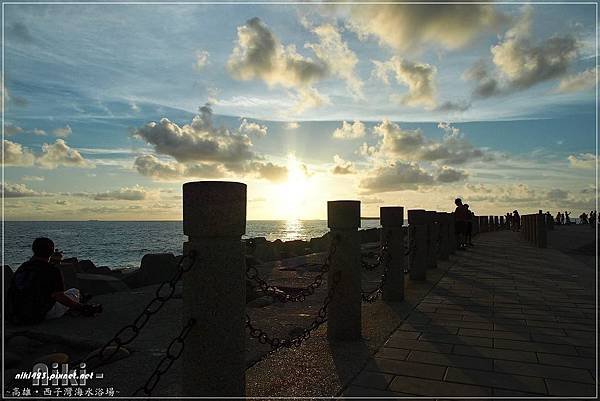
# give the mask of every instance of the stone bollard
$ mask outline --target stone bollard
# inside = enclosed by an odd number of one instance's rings
[[[540,209],[539,214],[535,216],[537,221],[537,246],[541,248],[547,248],[547,230],[545,222],[546,218]]]
[[[480,227],[479,220],[479,216],[473,216],[473,234],[474,236],[480,233]]]
[[[449,226],[449,253],[451,254],[455,254],[455,253],[458,248],[456,232],[455,223],[455,219],[453,211],[452,213],[449,213],[449,220],[448,218]]]
[[[498,216],[494,216],[494,226],[496,231],[501,229],[500,226],[499,220]]]
[[[381,244],[387,242],[388,250],[388,254],[390,258],[385,285],[382,296],[384,300],[395,302],[404,300],[404,273],[405,261],[404,238],[403,223],[404,207],[380,207],[380,222],[382,227],[381,234]]]
[[[233,182],[203,181],[183,184],[183,230],[188,239],[183,245],[184,254],[194,251],[197,259],[191,270],[183,274],[183,321],[187,322],[189,318],[195,319],[196,323],[185,340],[185,350],[183,354],[183,395],[190,397],[241,397],[245,396],[246,348],[245,319],[246,295],[245,270],[245,259],[242,246],[241,237],[245,232],[246,220],[246,184]]]
[[[360,201],[340,201],[327,201],[328,224],[332,239],[335,243],[335,251],[332,256],[328,274],[328,289],[335,285],[334,292],[328,307],[328,315],[327,336],[330,341],[351,341],[360,340],[361,336],[361,255],[360,236],[358,230],[360,226]],[[335,284],[335,277],[339,277],[339,282]]]
[[[440,240],[438,254],[440,260],[449,260],[449,220],[450,216],[448,213],[438,212],[438,217],[440,232]]]
[[[422,281],[426,280],[427,260],[427,239],[428,233],[427,222],[428,218],[426,210],[417,209],[419,210],[408,210],[409,232],[409,241],[410,247],[409,260],[410,278],[414,281]]]
[[[505,222],[505,218],[504,216],[500,216],[499,218],[500,220],[500,224],[501,230],[505,230],[506,229]]]
[[[487,232],[489,231],[488,222],[488,217],[486,216],[481,216],[481,219],[483,227],[483,231]]]
[[[437,262],[439,243],[439,236],[440,234],[439,223],[437,219],[437,212],[433,211],[427,211],[428,221],[428,248],[426,260],[427,260],[427,268],[430,269],[437,268]]]

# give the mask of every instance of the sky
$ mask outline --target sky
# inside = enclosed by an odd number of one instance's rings
[[[323,219],[328,199],[361,199],[362,216],[378,216],[379,206],[392,206],[452,211],[454,198],[462,197],[477,215],[502,214],[517,209],[522,212],[570,210],[577,216],[596,207],[596,85],[597,79],[596,4],[384,4],[321,3],[254,5],[7,4],[3,3],[3,181],[4,211],[6,220],[181,220],[183,182],[207,180],[241,181],[248,185],[248,219]]]

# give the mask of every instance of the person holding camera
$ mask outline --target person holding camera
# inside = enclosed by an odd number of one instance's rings
[[[98,304],[85,304],[80,302],[80,293],[78,289],[72,288],[65,290],[61,271],[55,264],[60,263],[63,254],[55,251],[53,241],[48,238],[36,238],[32,245],[33,257],[21,265],[13,275],[8,292],[9,302],[9,316],[16,324],[31,324],[38,323],[44,320],[59,318],[69,311],[74,311],[86,316],[91,316],[102,311],[102,306]]]

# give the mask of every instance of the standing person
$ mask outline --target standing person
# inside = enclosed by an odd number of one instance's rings
[[[35,324],[47,319],[61,318],[68,310],[74,310],[88,316],[101,312],[101,305],[86,305],[79,302],[80,293],[78,289],[72,288],[65,291],[62,274],[59,268],[49,262],[54,253],[54,242],[48,238],[37,238],[32,245],[33,257],[19,267],[13,275],[8,292],[9,304],[9,316],[16,324]]]
[[[559,212],[560,216],[560,224],[563,225],[565,224],[565,216],[564,214]]]
[[[562,213],[558,212],[555,218],[555,221],[557,225],[560,225],[561,223],[561,214]]]
[[[513,231],[519,231],[520,229],[520,216],[517,210],[514,210],[513,213]]]
[[[565,218],[565,223],[566,225],[570,225],[571,223],[570,217],[570,213],[566,211],[565,212],[564,214]]]
[[[592,229],[594,228],[596,220],[596,211],[590,211],[589,218],[589,224]]]
[[[474,214],[470,209],[469,211],[469,206],[468,204],[464,204],[464,208],[466,209],[467,215],[467,220],[465,238],[465,245],[474,246],[472,242],[472,236],[473,226]]]
[[[588,224],[588,217],[586,213],[584,211],[579,217],[580,221],[580,224]]]
[[[454,213],[455,223],[455,228],[457,244],[457,249],[465,251],[466,249],[466,237],[468,222],[468,211],[463,204],[462,199],[458,198],[455,201],[456,208]]]

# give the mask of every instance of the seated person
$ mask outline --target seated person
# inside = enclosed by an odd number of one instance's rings
[[[30,260],[22,264],[13,275],[8,292],[9,302],[9,316],[16,324],[29,324],[38,323],[46,319],[52,319],[62,317],[68,310],[73,310],[88,316],[101,312],[101,305],[87,305],[79,302],[80,294],[78,289],[72,288],[65,291],[62,274],[59,268],[48,262],[54,253],[54,242],[47,238],[38,238],[32,243],[33,256]]]

